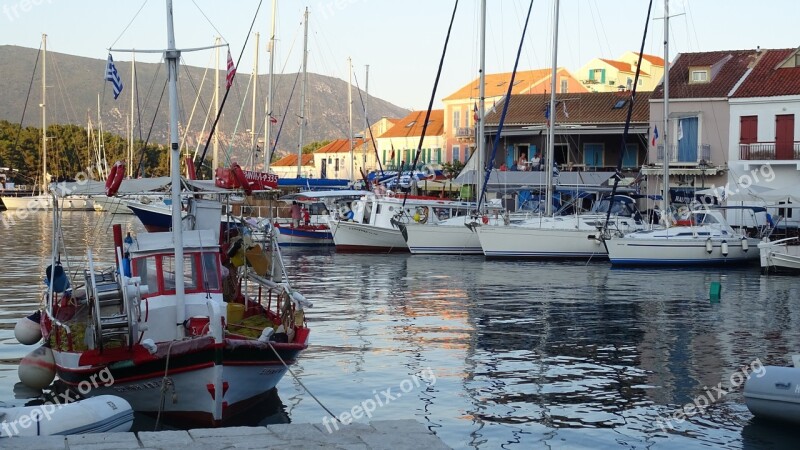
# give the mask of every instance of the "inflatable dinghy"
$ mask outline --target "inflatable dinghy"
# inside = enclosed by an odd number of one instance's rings
[[[25,437],[55,435],[65,435],[110,432],[126,432],[130,430],[133,420],[133,409],[127,401],[119,397],[110,395],[99,396],[63,404],[45,404],[33,406],[0,407],[0,438],[13,437]]]
[[[783,421],[800,424],[800,367],[764,366],[765,372],[761,377],[750,375],[746,381],[743,393],[746,405],[752,414],[758,418]]]

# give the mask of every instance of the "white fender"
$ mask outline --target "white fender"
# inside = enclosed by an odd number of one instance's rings
[[[743,252],[747,252],[749,249],[749,242],[746,237],[742,237],[741,240],[741,247]]]
[[[705,245],[705,248],[708,254],[712,253],[713,249],[713,244],[711,238],[707,238]]]
[[[729,251],[728,244],[726,240],[723,240],[721,244],[721,252],[723,256],[728,256]]]
[[[55,360],[51,349],[47,347],[42,346],[29,353],[20,361],[18,369],[18,375],[21,382],[30,387],[36,389],[42,389],[50,385],[54,379],[56,374]]]

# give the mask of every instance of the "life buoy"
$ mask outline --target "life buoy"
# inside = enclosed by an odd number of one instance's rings
[[[428,217],[428,215],[427,215],[424,207],[419,207],[416,211],[414,216],[414,220],[418,223],[423,224],[427,223]]]
[[[244,191],[246,195],[252,195],[252,190],[250,184],[246,178],[244,172],[238,163],[231,163],[231,169],[237,182]]]
[[[117,193],[123,179],[125,172],[125,163],[122,161],[117,161],[112,167],[112,168],[105,183],[105,192],[108,197],[113,197]]]

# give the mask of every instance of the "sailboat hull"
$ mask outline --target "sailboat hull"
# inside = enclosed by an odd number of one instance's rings
[[[336,246],[336,251],[353,252],[368,252],[381,253],[408,252],[408,248],[404,239],[399,229],[393,228],[389,229],[361,223],[337,220],[332,220],[330,224],[334,242]]]
[[[484,255],[488,257],[507,258],[552,259],[591,258],[607,259],[607,253],[600,239],[600,230],[553,229],[516,226],[483,226],[478,228],[478,235]]]
[[[406,224],[407,237],[406,242],[410,252],[414,254],[446,254],[463,255],[467,254],[482,255],[483,251],[477,233],[471,230],[464,225],[434,225]]]
[[[606,243],[610,260],[613,265],[717,265],[744,264],[753,262],[759,258],[757,245],[759,241],[754,239],[749,239],[746,251],[739,239],[712,239],[710,253],[707,248],[707,238],[649,238],[622,237],[609,239]],[[727,255],[723,255],[723,240],[727,245]]]

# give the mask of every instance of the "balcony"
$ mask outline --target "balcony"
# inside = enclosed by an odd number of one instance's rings
[[[696,149],[681,148],[679,152],[679,144],[671,144],[669,147],[669,152],[668,156],[670,165],[696,165],[700,163],[700,161],[704,161],[711,165],[711,149],[709,144],[699,144]],[[664,146],[660,144],[657,148],[657,163],[663,164],[664,160]]]
[[[461,139],[472,139],[474,135],[474,128],[470,127],[459,127],[455,129],[455,137]]]
[[[788,146],[776,146],[775,142],[740,143],[740,160],[746,161],[755,160],[780,161],[781,160],[800,160],[800,142],[794,141],[790,149]]]

